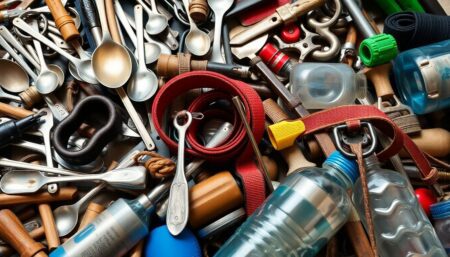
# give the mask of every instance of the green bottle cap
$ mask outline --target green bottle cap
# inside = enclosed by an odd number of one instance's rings
[[[413,11],[423,13],[425,13],[425,11],[421,5],[418,0],[398,0],[399,4],[404,11]]]
[[[391,34],[378,34],[362,41],[359,48],[359,55],[362,61],[366,66],[370,67],[380,65],[386,63],[390,61],[396,57],[398,53],[397,44],[395,39]]]
[[[377,5],[379,6],[381,10],[382,10],[388,15],[395,13],[401,12],[403,11],[401,7],[398,5],[396,1],[390,0],[376,0]]]

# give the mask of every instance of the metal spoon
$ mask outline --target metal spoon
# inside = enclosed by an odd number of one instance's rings
[[[0,77],[0,86],[9,91],[15,93],[19,93],[25,90],[29,87],[29,79],[28,75],[21,66],[14,62],[4,59],[0,59],[0,70],[2,71],[2,75]]]
[[[0,37],[0,46],[9,53],[14,60],[24,69],[33,80],[35,80],[37,79],[37,75],[36,74],[25,61],[22,57],[18,55],[7,41],[1,36]]]
[[[137,2],[143,6],[148,15],[148,21],[145,27],[146,31],[151,35],[157,35],[161,33],[167,28],[168,24],[168,20],[166,16],[158,13],[156,6],[155,0],[151,0],[151,9],[152,7],[151,11],[142,0],[137,0]]]
[[[234,0],[208,0],[208,4],[214,13],[215,21],[214,34],[213,47],[210,59],[210,61],[220,63],[225,63],[224,59],[221,52],[221,44],[222,24],[224,15],[234,3]]]
[[[122,25],[132,42],[135,47],[137,53],[138,45],[137,38],[129,21],[127,16],[118,0],[116,0],[114,5],[117,17],[119,21]],[[149,43],[147,41],[144,45],[145,58],[146,64],[150,64],[155,62],[159,57],[163,49],[159,44],[153,42]],[[167,54],[171,54],[171,50],[166,47],[168,50],[163,53]]]
[[[59,81],[58,86],[60,86],[64,83],[65,79],[65,76],[64,72],[61,67],[55,64],[49,64],[47,65],[49,69],[57,74],[58,78]]]
[[[100,174],[52,177],[46,176],[39,171],[10,171],[3,175],[0,181],[0,189],[5,193],[9,194],[32,193],[37,191],[42,187],[47,184],[66,182],[87,181],[103,181],[114,187],[130,189],[139,189],[137,190],[145,189],[146,174],[147,172],[144,166],[135,166],[130,168],[118,169],[113,172],[108,172]]]
[[[195,23],[189,15],[187,15],[189,20],[190,26],[190,30],[185,39],[185,45],[188,51],[194,55],[199,56],[203,56],[207,54],[210,49],[211,40],[207,33],[206,33],[198,28]],[[183,0],[183,2],[186,12],[189,13],[189,0]]]
[[[45,95],[51,93],[58,88],[59,83],[59,79],[57,74],[48,68],[46,64],[45,59],[41,45],[37,40],[33,40],[33,42],[39,58],[40,68],[40,72],[36,81],[35,80],[35,85],[38,92]],[[32,28],[37,31],[39,28],[36,20],[32,22]]]
[[[84,81],[93,84],[97,84],[98,82],[95,75],[92,65],[89,61],[84,61],[80,59],[76,58],[60,48],[51,41],[42,35],[38,32],[34,31],[26,22],[19,18],[15,18],[12,23],[18,28],[49,47],[63,56],[67,59],[76,67],[77,73],[83,82]]]
[[[93,54],[92,63],[95,74],[100,83],[109,88],[116,88],[120,87],[126,83],[130,77],[132,72],[132,65],[130,56],[126,48],[121,45],[114,42],[111,37],[108,27],[105,9],[105,5],[104,0],[96,0],[96,4],[98,9],[103,36],[101,45],[100,43]]]
[[[137,102],[142,102],[147,100],[153,96],[156,92],[158,88],[158,80],[156,76],[153,71],[147,69],[145,61],[144,47],[143,28],[143,11],[141,5],[135,5],[134,12],[136,21],[137,33],[137,44],[139,64],[138,70],[134,74],[128,85],[127,92],[130,99]]]
[[[80,210],[85,208],[86,203],[94,196],[98,193],[105,187],[105,183],[103,183],[91,190],[85,195],[75,203],[71,205],[64,205],[57,208],[53,211],[53,213],[57,229],[60,237],[63,237],[69,234],[76,226],[78,222],[79,214]]]

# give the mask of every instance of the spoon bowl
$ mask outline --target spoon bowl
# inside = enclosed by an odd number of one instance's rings
[[[45,70],[43,70],[39,75],[36,81],[35,80],[35,85],[38,92],[45,95],[51,93],[58,88],[60,80],[57,74],[49,69]]]
[[[149,16],[148,21],[145,28],[146,28],[146,31],[151,35],[157,35],[161,33],[167,28],[168,24],[168,20],[166,16],[161,14],[154,13],[150,13]]]
[[[65,75],[64,72],[60,66],[53,64],[49,64],[48,66],[49,70],[50,70],[57,74],[59,82],[59,86],[63,86],[61,85],[63,84],[65,79]]]
[[[95,76],[101,84],[111,88],[116,88],[120,87],[125,84],[128,80],[131,74],[132,69],[132,65],[130,57],[127,50],[125,48],[111,40],[108,39],[101,44],[94,52],[92,58],[92,65]]]
[[[0,188],[3,192],[11,194],[18,193],[32,193],[38,191],[44,184],[45,177],[38,171],[24,170],[26,171],[21,171],[21,176],[17,176],[17,174],[13,172],[8,172],[1,177],[0,184]]]
[[[161,50],[160,46],[154,43],[144,43],[145,59],[146,64],[151,64],[157,61],[161,53],[162,53]],[[138,50],[136,49],[134,54],[137,55],[138,55]]]
[[[203,56],[207,54],[210,48],[211,40],[209,36],[204,32],[198,29],[191,29],[189,33],[187,35],[185,40],[185,44],[188,51],[193,54],[197,56]]]
[[[5,59],[0,59],[0,70],[2,71],[2,75],[0,77],[0,86],[10,92],[15,93],[19,93],[25,90],[29,87],[29,79],[28,75],[22,67],[16,63]]]
[[[153,72],[149,72],[148,70],[138,70],[132,78],[127,88],[127,92],[130,99],[136,102],[142,102],[147,100],[151,98],[156,92],[158,87],[149,85],[158,85],[158,80],[156,76]]]
[[[62,237],[68,235],[74,229],[78,222],[79,215],[78,211],[80,211],[73,205],[64,205],[57,208],[53,211],[54,218],[57,223],[57,228],[59,236]]]

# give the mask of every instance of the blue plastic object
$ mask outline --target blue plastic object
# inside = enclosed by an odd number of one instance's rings
[[[145,257],[202,257],[201,250],[198,242],[195,236],[188,228],[184,229],[182,233],[175,237],[170,234],[168,230],[166,225],[155,228],[151,231],[146,243],[145,250]]]
[[[409,50],[402,53],[395,59],[394,68],[396,86],[400,94],[402,101],[411,107],[415,114],[424,114],[439,110],[450,106],[450,40],[446,40],[441,42]]]

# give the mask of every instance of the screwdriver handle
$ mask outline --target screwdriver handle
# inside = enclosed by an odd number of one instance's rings
[[[74,21],[70,15],[66,10],[61,1],[62,0],[45,0],[46,3],[50,11],[55,22],[56,26],[59,30],[64,40],[68,42],[80,36],[79,32],[75,25]]]
[[[22,257],[41,257],[48,256],[42,251],[45,249],[44,245],[33,240],[29,234],[21,223],[17,216],[9,209],[0,210],[0,237],[13,247],[20,255]]]

